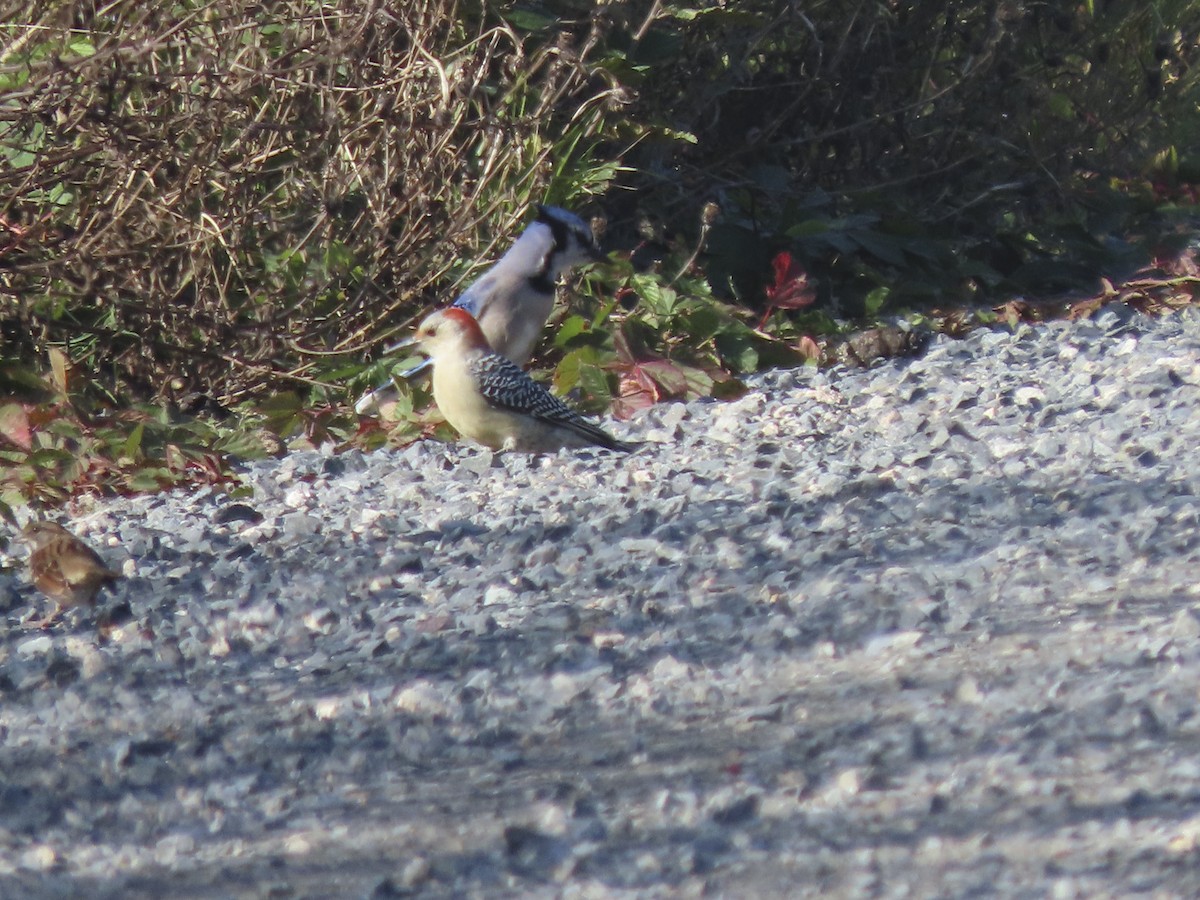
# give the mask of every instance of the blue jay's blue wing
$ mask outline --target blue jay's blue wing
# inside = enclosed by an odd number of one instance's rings
[[[479,289],[483,284],[486,276],[471,286],[453,302],[452,306],[463,309],[477,318],[483,303],[485,291]]]

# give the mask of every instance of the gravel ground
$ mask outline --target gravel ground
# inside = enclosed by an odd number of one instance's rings
[[[375,455],[302,453],[248,467],[245,497],[209,490],[98,503],[69,524],[129,576],[105,605],[133,618],[101,635],[90,612],[74,612],[46,635],[20,624],[44,608],[23,582],[0,581],[8,625],[0,649],[0,897],[256,897],[1095,896],[1200,894],[1200,593],[1196,447],[1200,445],[1200,314],[1150,320],[1107,311],[1093,321],[936,339],[924,357],[857,372],[772,372],[738,402],[665,405],[613,430],[648,445],[630,458],[591,452],[532,458],[429,443]]]

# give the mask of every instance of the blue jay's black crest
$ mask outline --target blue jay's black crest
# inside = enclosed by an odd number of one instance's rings
[[[555,242],[556,249],[562,251],[573,246],[581,249],[588,255],[598,261],[605,258],[594,236],[590,225],[577,215],[559,207],[538,205],[536,220],[550,226]]]
[[[538,205],[535,223],[546,226],[550,230],[551,242],[539,267],[529,275],[529,282],[532,288],[542,293],[553,294],[558,277],[563,270],[580,262],[590,260],[598,261],[604,258],[590,227],[582,218],[560,207]]]
[[[607,449],[628,452],[635,446],[617,440],[584,418],[538,384],[526,373],[509,360],[494,353],[486,353],[472,363],[472,373],[478,380],[481,395],[493,406],[530,416],[574,432]]]

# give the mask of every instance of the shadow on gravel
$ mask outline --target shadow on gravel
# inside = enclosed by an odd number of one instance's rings
[[[609,888],[674,889],[694,879],[775,896],[794,885],[837,891],[846,887],[846,862],[870,852],[877,877],[906,881],[917,853],[931,853],[927,884],[954,877],[983,891],[990,876],[1023,864],[1050,876],[1065,871],[1055,859],[1054,839],[1098,825],[1116,834],[1124,821],[1151,819],[1162,829],[1194,817],[1200,795],[1171,782],[1124,791],[1110,802],[1086,801],[1066,770],[1057,789],[1029,791],[1033,766],[1068,760],[1096,741],[1123,742],[1136,750],[1120,764],[1131,778],[1144,767],[1138,758],[1171,751],[1173,726],[1103,736],[1098,711],[1088,706],[1019,712],[981,723],[972,707],[918,730],[907,717],[879,711],[880,703],[919,686],[898,687],[870,674],[856,683],[797,685],[782,704],[811,710],[800,729],[760,720],[748,728],[734,702],[687,723],[653,716],[609,720],[572,716],[516,743],[519,755],[493,754],[495,743],[461,745],[445,733],[442,752],[421,761],[403,760],[383,734],[399,740],[398,730],[359,734],[369,758],[341,774],[332,793],[315,757],[307,792],[270,827],[245,829],[244,842],[219,862],[189,861],[87,889],[92,896],[153,897],[169,886],[172,897],[262,896],[264,887],[281,896],[389,896],[401,893],[414,858],[424,860],[417,889],[422,896],[454,896],[466,891],[533,893],[568,881],[591,880]],[[1071,862],[1102,878],[1141,879],[1147,883],[1200,886],[1200,876],[1174,854],[1146,849],[1121,855],[1091,836]],[[983,772],[990,765],[1013,774],[976,790],[937,788],[914,794],[910,785],[928,781],[955,785],[955,773]],[[355,749],[335,739],[329,749],[276,742],[272,753],[349,754]],[[864,773],[855,789],[840,797],[836,786],[848,765]],[[283,841],[299,829],[312,845],[303,852],[285,852]],[[196,838],[197,847],[237,839],[236,832]],[[757,798],[765,796],[790,801],[764,811]],[[927,849],[933,840],[945,843],[946,859]],[[335,722],[334,735],[354,723]]]
[[[1054,841],[1066,841],[1092,875],[1198,887],[1200,876],[1152,844],[1121,852],[1115,839],[1088,850],[1093,828],[1151,819],[1170,829],[1198,814],[1200,792],[1161,763],[1190,753],[1196,729],[1189,716],[1136,690],[1169,657],[1150,649],[1070,667],[1064,642],[1079,621],[1124,634],[1150,617],[1169,620],[1182,608],[1171,590],[1129,580],[1130,559],[1153,571],[1194,564],[1199,541],[1192,485],[1150,475],[1140,481],[1084,472],[1070,485],[975,487],[933,479],[913,491],[868,474],[820,498],[789,482],[754,497],[715,483],[699,502],[651,495],[617,522],[600,505],[581,501],[574,523],[534,520],[518,529],[462,528],[381,537],[368,547],[339,533],[304,542],[304,561],[251,547],[244,601],[215,601],[198,627],[211,632],[259,603],[292,618],[322,599],[336,643],[314,628],[281,644],[248,628],[224,655],[157,661],[155,645],[97,678],[29,678],[33,662],[13,649],[27,634],[6,635],[0,828],[17,848],[55,833],[104,855],[151,847],[108,882],[25,870],[0,880],[0,896],[132,897],[461,895],[465,890],[520,894],[585,879],[605,886],[672,890],[694,879],[770,895],[794,885],[844,891],[858,869],[904,882],[916,854],[929,853],[928,878],[963,878],[960,894],[982,889],[1023,847],[1040,876],[1055,873]],[[488,605],[440,580],[448,617],[440,629],[414,636],[426,605],[386,579],[417,567],[431,578],[484,559],[510,561],[504,598]],[[129,587],[132,607],[155,632],[168,632],[175,605],[156,584]],[[557,706],[539,707],[552,675],[601,677]],[[393,692],[423,682],[433,685],[428,708],[398,709]],[[911,657],[872,642],[900,631],[917,634]],[[982,701],[960,699],[962,673],[978,676]],[[1097,752],[1112,759],[1082,773],[1068,763]],[[664,659],[685,667],[672,683],[658,671]],[[939,854],[930,839],[963,844],[964,852]],[[551,565],[574,550],[584,554],[575,568]],[[51,693],[62,722],[40,719]],[[466,678],[490,672],[488,687],[468,688]],[[622,552],[589,556],[601,538]],[[170,714],[194,698],[194,718]],[[384,641],[385,626],[399,627],[401,641]],[[1111,690],[1087,692],[1101,678]]]

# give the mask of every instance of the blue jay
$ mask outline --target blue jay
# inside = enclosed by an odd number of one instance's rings
[[[538,205],[536,217],[505,254],[451,305],[471,313],[489,343],[496,352],[523,368],[528,363],[553,306],[558,278],[572,267],[589,260],[603,260],[603,255],[588,224],[577,215],[558,207]],[[387,393],[390,385],[383,385],[360,398],[355,407],[357,413],[365,413]],[[427,361],[402,373],[402,377],[411,378],[428,369]],[[394,353],[395,345],[384,352]]]

